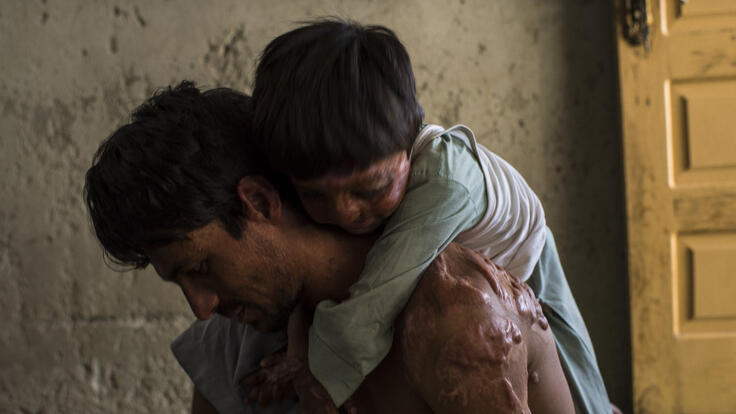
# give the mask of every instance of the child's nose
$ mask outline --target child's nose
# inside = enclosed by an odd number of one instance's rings
[[[344,224],[350,224],[359,219],[361,215],[361,210],[360,203],[352,197],[348,196],[342,196],[337,199],[335,207],[335,212],[338,217],[340,217],[340,221]]]
[[[219,302],[218,294],[213,290],[200,284],[193,282],[187,278],[182,278],[179,282],[180,287],[196,317],[201,320],[206,320],[212,317]]]

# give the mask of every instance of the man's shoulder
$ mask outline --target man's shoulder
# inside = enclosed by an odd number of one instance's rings
[[[448,245],[427,268],[415,290],[404,313],[404,317],[410,317],[413,313],[430,311],[439,315],[445,315],[454,311],[479,310],[493,314],[501,314],[521,320],[526,320],[531,324],[544,317],[535,297],[529,286],[519,281],[486,257],[465,247],[458,243],[454,242]],[[488,309],[487,305],[492,305],[492,312]]]
[[[539,303],[530,287],[525,283],[518,280],[488,258],[453,241],[448,245],[427,268],[413,293],[402,317],[414,319],[416,313],[424,317],[432,315],[433,319],[471,312],[488,317],[495,316],[508,318],[526,329],[536,324],[546,330],[547,323]]]
[[[528,414],[531,406],[544,413],[573,413],[572,401],[556,351],[555,343],[539,304],[529,286],[519,281],[484,257],[453,242],[437,258],[425,272],[406,308],[397,321],[394,352],[401,357],[403,371],[410,387],[437,413],[486,412],[489,407],[497,407],[503,412]]]
[[[498,342],[487,335],[506,335],[494,327],[501,320],[509,320],[513,325],[515,319],[501,297],[493,292],[485,277],[491,272],[491,277],[502,271],[476,253],[456,243],[451,243],[443,252],[439,254],[425,271],[397,324],[397,335],[409,371],[421,371],[428,360],[439,360],[445,358],[450,348],[461,348],[465,345]],[[521,336],[518,328],[513,328],[513,335],[520,337],[511,339],[517,343]]]
[[[438,350],[424,349],[429,346],[474,340],[467,335],[484,337],[483,343],[509,342],[509,344],[521,342],[521,330],[526,330],[530,324],[515,304],[526,295],[522,285],[485,257],[456,243],[452,243],[440,253],[425,271],[397,324],[397,337],[401,339],[401,345],[407,354],[423,357]],[[531,301],[536,302],[530,290]]]
[[[410,300],[405,312],[405,317],[409,318],[418,313],[424,314],[428,313],[435,317],[469,309],[474,309],[492,300],[487,291],[487,281],[483,276],[489,272],[502,271],[482,256],[458,244],[453,242],[435,258],[425,271]]]
[[[470,407],[489,403],[488,390],[494,389],[509,399],[505,403],[515,407],[526,404],[526,372],[528,352],[525,337],[532,323],[514,303],[520,296],[513,291],[516,282],[502,270],[483,257],[453,242],[439,255],[426,271],[398,322],[396,337],[409,383],[434,407]]]

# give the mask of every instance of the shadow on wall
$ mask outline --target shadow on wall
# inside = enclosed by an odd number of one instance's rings
[[[565,2],[569,4],[560,15],[564,32],[562,70],[565,75],[561,110],[567,112],[564,126],[548,139],[563,140],[561,147],[575,150],[570,155],[576,171],[571,172],[581,176],[582,188],[570,190],[568,202],[583,206],[567,210],[563,221],[571,225],[559,231],[582,231],[585,235],[573,237],[559,237],[579,244],[560,246],[561,255],[573,293],[583,314],[596,350],[598,361],[611,400],[625,412],[632,412],[631,354],[630,341],[628,281],[626,250],[626,231],[618,77],[615,42],[614,10],[611,4],[586,0]],[[582,218],[576,214],[582,211],[586,212]]]

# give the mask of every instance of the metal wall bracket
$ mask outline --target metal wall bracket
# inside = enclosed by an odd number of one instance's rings
[[[627,40],[630,44],[637,46],[642,45],[647,52],[650,48],[650,35],[652,19],[648,0],[624,0],[624,33]]]

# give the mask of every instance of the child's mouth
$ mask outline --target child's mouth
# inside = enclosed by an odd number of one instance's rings
[[[347,231],[354,234],[363,234],[368,233],[374,230],[375,226],[373,222],[369,220],[366,220],[359,223],[352,224],[352,225],[346,228]]]

